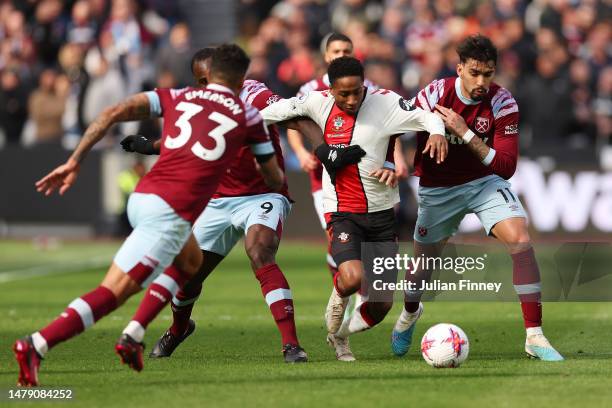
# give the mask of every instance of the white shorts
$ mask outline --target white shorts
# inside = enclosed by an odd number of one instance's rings
[[[114,263],[143,287],[146,287],[172,263],[175,257],[181,250],[188,239],[191,232],[191,224],[181,217],[161,198],[154,194],[132,193],[129,198],[127,206],[127,212],[129,220],[134,229],[125,241],[115,256]]]
[[[325,231],[327,228],[327,223],[324,216],[323,199],[323,190],[318,190],[313,192],[312,192],[314,207],[321,224],[322,227]]]
[[[291,209],[291,203],[284,195],[273,193],[268,193],[253,196],[227,197],[212,199],[206,208],[196,221],[193,227],[193,233],[201,249],[221,255],[226,256],[240,239],[246,234],[250,226],[257,224],[266,226],[277,232],[279,239],[282,232],[282,227]]]
[[[512,192],[510,183],[496,175],[490,175],[461,185],[449,187],[418,187],[418,215],[413,238],[420,243],[436,243],[455,234],[464,216],[469,213],[476,213],[487,234],[491,234],[491,229],[499,222],[509,218],[517,217],[526,218],[526,213],[518,197]]]

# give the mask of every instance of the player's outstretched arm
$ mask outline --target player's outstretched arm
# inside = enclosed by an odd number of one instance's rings
[[[431,159],[435,159],[438,164],[442,163],[446,158],[448,151],[448,142],[444,136],[445,130],[444,122],[435,114],[426,110],[417,107],[415,100],[407,101],[395,93],[390,93],[386,96],[387,100],[393,101],[390,105],[389,113],[386,119],[386,125],[396,133],[402,133],[410,131],[425,131],[430,134],[424,150],[423,154],[429,153]]]
[[[58,167],[41,179],[35,183],[37,191],[43,193],[47,196],[58,190],[61,196],[75,183],[79,170],[79,166],[86,155],[97,142],[102,139],[110,127],[117,122],[125,121],[140,120],[149,117],[150,111],[148,98],[144,93],[140,93],[133,96],[116,105],[108,108],[103,111],[86,130],[79,144],[65,164]]]
[[[134,95],[115,105],[107,108],[102,112],[86,130],[79,144],[71,156],[72,159],[79,163],[84,159],[86,155],[96,143],[103,138],[112,125],[120,122],[142,120],[150,117],[150,107],[149,100],[145,93],[140,93]]]

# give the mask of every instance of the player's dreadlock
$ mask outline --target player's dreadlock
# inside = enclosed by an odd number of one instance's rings
[[[331,62],[328,69],[328,73],[330,84],[333,84],[337,79],[345,77],[354,76],[359,76],[363,81],[364,77],[364,70],[363,66],[360,61],[353,57],[344,56],[336,59]]]

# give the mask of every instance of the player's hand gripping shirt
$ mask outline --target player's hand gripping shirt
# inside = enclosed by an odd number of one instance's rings
[[[254,154],[272,154],[274,150],[261,117],[256,108],[245,104],[228,88],[215,84],[210,84],[205,88],[161,89],[148,93],[152,114],[162,114],[164,119],[160,157],[153,167],[141,180],[136,188],[135,192],[156,194],[167,202],[181,217],[193,223],[203,210],[216,190],[222,177],[242,146],[248,143]]]
[[[323,175],[324,209],[326,213],[338,212],[366,213],[387,210],[400,200],[397,188],[392,189],[381,183],[374,177],[369,176],[370,172],[384,167],[393,155],[393,148],[389,149],[392,136],[410,131],[426,131],[430,133],[443,134],[444,126],[442,120],[433,114],[420,109],[409,108],[407,102],[395,93],[387,90],[366,90],[365,98],[356,116],[352,116],[339,109],[329,91],[311,92],[304,96],[281,100],[261,111],[266,123],[274,123],[302,116],[309,117],[319,125],[323,131],[326,143],[333,146],[360,145],[367,153],[359,163],[338,170],[335,187],[330,181],[329,175],[324,171]]]
[[[468,148],[460,137],[447,133],[446,137],[449,142],[448,156],[442,164],[436,164],[421,153],[425,146],[428,135],[424,133],[417,133],[417,148],[415,158],[415,174],[420,177],[420,185],[430,187],[456,186],[492,174],[496,174],[506,179],[510,178],[515,172],[518,155],[518,123],[519,119],[518,106],[510,92],[496,84],[492,83],[488,92],[482,100],[478,102],[465,98],[460,91],[461,83],[459,78],[447,78],[434,81],[420,91],[410,104],[428,111],[433,111],[436,104],[449,108],[463,117],[468,127],[490,147],[495,148],[495,155],[489,165],[483,164]]]

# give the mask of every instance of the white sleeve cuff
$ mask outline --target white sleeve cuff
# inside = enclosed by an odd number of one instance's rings
[[[150,116],[153,117],[158,117],[162,116],[162,111],[160,99],[158,94],[154,91],[149,91],[144,93],[147,97],[149,101],[150,109]]]
[[[462,137],[463,140],[465,144],[468,144],[475,135],[475,133],[469,129],[468,129]]]
[[[487,155],[482,161],[483,164],[487,166],[489,166],[493,160],[496,154],[496,153],[495,149],[491,148],[490,149]]]
[[[268,142],[264,142],[250,145],[251,152],[256,156],[261,155],[271,154],[275,153],[274,147],[271,141],[266,141]]]

